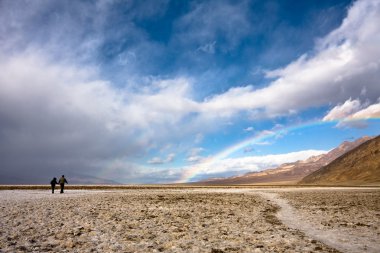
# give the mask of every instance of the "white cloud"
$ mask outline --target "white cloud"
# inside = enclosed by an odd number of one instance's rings
[[[160,157],[155,157],[149,160],[148,163],[151,164],[165,164],[169,163],[173,161],[175,157],[175,154],[174,153],[170,153],[170,155],[169,153],[165,159],[161,159]]]
[[[194,163],[202,161],[204,158],[205,157],[199,156],[190,156],[185,160],[190,163]]]
[[[206,158],[200,155],[205,149],[201,147],[195,147],[197,148],[193,148],[190,150],[188,155],[186,161],[191,163],[200,162]]]
[[[356,112],[348,117],[348,119],[353,120],[365,119],[372,118],[380,118],[380,103],[376,103],[378,104],[373,104],[361,110]]]
[[[355,100],[348,99],[344,104],[335,106],[323,119],[323,121],[332,121],[337,120],[339,121],[337,125],[339,127],[347,127],[364,128],[368,125],[364,120],[372,118],[380,118],[380,103],[370,105],[366,104],[362,104],[359,99]]]
[[[165,161],[167,163],[172,162],[174,159],[176,155],[174,153],[170,153],[167,157]]]
[[[242,172],[251,171],[259,171],[275,167],[280,165],[284,163],[294,162],[300,160],[304,160],[310,157],[322,154],[327,153],[327,151],[321,150],[305,150],[301,151],[293,152],[290,153],[273,155],[257,156],[249,156],[237,158],[232,158],[224,159],[210,163],[202,163],[195,165],[195,169],[198,177],[214,174],[219,174],[233,171],[235,172],[244,171]],[[188,168],[188,170],[194,171],[194,167]]]
[[[162,164],[165,162],[159,157],[153,157],[152,159],[148,160],[148,163],[151,164]]]
[[[246,132],[251,132],[255,129],[252,127],[248,127],[243,130]]]
[[[350,99],[346,101],[342,104],[339,104],[329,111],[327,115],[323,118],[323,121],[330,121],[339,120],[343,119],[352,114],[359,111],[360,110],[362,106],[360,100],[357,99],[355,100]]]
[[[202,110],[211,114],[217,114],[221,116],[230,116],[241,110],[256,110],[257,117],[272,117],[294,113],[312,107],[319,107],[330,103],[334,104],[341,103],[352,97],[358,97],[363,94],[364,87],[366,98],[372,103],[380,96],[380,86],[378,82],[380,74],[380,26],[376,25],[380,23],[380,1],[358,1],[350,9],[342,25],[324,38],[320,39],[314,54],[304,55],[284,68],[271,71],[267,73],[267,77],[276,78],[267,88],[256,89],[252,86],[235,87],[224,93],[209,98],[202,104]]]
[[[214,51],[215,49],[215,42],[219,37],[223,37],[223,44],[217,46],[221,46],[224,50],[228,50],[237,46],[241,38],[248,35],[249,27],[247,2],[235,3],[227,1],[210,1],[194,5],[194,8],[188,13],[180,18],[175,25],[176,30],[179,32],[176,39],[182,44],[189,44],[202,45],[207,52]]]
[[[197,50],[207,53],[212,54],[216,53],[215,52],[216,41],[213,41],[213,42],[205,44],[199,47]]]
[[[163,159],[159,157],[154,157],[147,162],[150,164],[164,164],[171,163],[174,159],[176,154],[172,153],[170,154],[164,159]]]

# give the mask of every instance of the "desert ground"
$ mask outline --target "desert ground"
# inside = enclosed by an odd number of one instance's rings
[[[64,194],[52,193],[48,190],[0,190],[0,252],[208,252],[212,253],[231,252],[380,252],[380,188],[296,188],[292,187],[240,188],[137,188],[121,190],[73,190],[67,189]]]

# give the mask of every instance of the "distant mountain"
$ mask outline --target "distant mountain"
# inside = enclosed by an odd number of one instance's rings
[[[325,154],[311,157],[306,160],[283,164],[278,167],[258,172],[251,172],[241,176],[230,177],[226,178],[220,178],[208,179],[197,183],[212,185],[237,184],[295,184],[306,176],[315,171],[335,160],[335,159],[365,142],[371,139],[372,137],[365,136],[352,142],[346,141],[344,142],[336,148]]]
[[[377,137],[366,142],[346,153],[327,165],[312,173],[301,180],[300,184],[334,185],[363,185],[380,184],[380,136]]]

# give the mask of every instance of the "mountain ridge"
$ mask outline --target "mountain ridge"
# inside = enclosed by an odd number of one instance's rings
[[[367,141],[334,160],[334,161],[306,176],[299,182],[300,184],[331,185],[359,184],[362,185],[380,183],[380,135]]]

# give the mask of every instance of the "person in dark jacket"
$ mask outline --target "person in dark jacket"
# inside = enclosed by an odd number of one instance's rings
[[[68,183],[65,177],[64,176],[63,174],[59,180],[60,188],[60,190],[61,188],[60,193],[64,193],[64,187],[65,183]]]
[[[58,184],[57,179],[55,177],[51,180],[50,185],[51,183],[52,195],[53,193],[54,195],[55,185]]]

